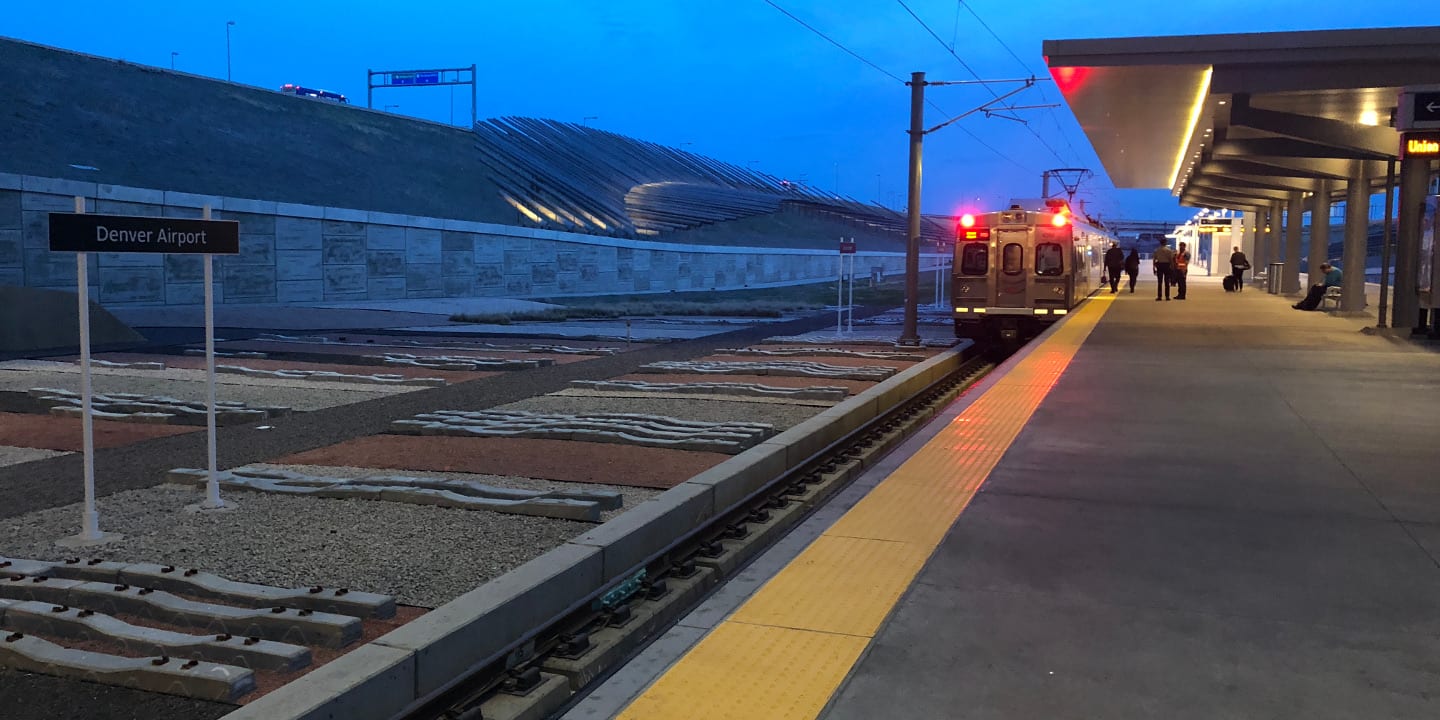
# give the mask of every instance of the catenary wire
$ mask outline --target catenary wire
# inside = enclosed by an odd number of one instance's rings
[[[905,84],[905,80],[870,61],[799,18],[782,7],[772,0],[764,0],[767,4],[841,50],[875,70],[896,81]],[[1014,159],[983,140],[965,127],[959,128],[977,143],[999,157],[1013,164],[1020,169],[1029,171],[1026,167]],[[931,100],[927,100],[927,104],[945,116],[950,116],[946,111]]]
[[[896,0],[900,5],[933,38],[972,76],[997,100],[1001,99],[993,88],[950,47],[902,0]],[[1059,162],[1064,163],[1064,159],[1052,145],[1047,141],[1032,127],[1027,122],[1021,121],[1021,123]]]
[[[980,24],[1010,55],[1026,72],[1035,77],[1034,71],[979,15],[965,0],[957,0],[957,18],[959,9],[962,7],[972,15]],[[1059,123],[1058,115],[1053,108],[1047,108],[1052,120],[1076,161],[1080,162],[1082,158],[1071,141],[1069,135]],[[1047,105],[1050,101],[1043,85],[1037,85],[1043,102]]]

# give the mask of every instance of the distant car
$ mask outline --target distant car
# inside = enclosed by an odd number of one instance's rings
[[[312,97],[344,104],[348,104],[347,97],[341,94],[318,89],[314,89],[292,84],[285,84],[280,88],[280,92],[305,97]]]

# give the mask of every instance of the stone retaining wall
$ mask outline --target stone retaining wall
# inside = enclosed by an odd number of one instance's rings
[[[697,246],[601,237],[503,225],[147,189],[0,173],[0,284],[73,291],[77,277],[74,255],[48,251],[48,212],[72,212],[75,195],[87,197],[87,213],[199,218],[203,204],[211,204],[213,218],[239,221],[241,254],[216,259],[217,303],[305,303],[451,297],[497,297],[514,298],[741,288],[832,281],[838,269],[835,251],[749,247]],[[112,306],[200,304],[203,300],[202,261],[197,255],[122,254],[94,253],[88,258],[91,297]],[[879,267],[888,277],[903,273],[902,253],[862,253],[855,266],[863,278]]]

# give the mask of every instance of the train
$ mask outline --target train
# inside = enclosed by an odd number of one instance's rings
[[[1014,203],[1006,210],[961,216],[958,222],[952,269],[952,295],[956,336],[1011,347],[1028,340],[1071,311],[1099,289],[1103,272],[1103,255],[1115,237],[1096,222],[1072,212],[1065,200],[1049,199],[1042,210],[1031,210]]]

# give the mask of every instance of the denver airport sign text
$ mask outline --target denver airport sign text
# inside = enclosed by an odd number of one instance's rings
[[[238,222],[187,219],[87,214],[51,213],[49,238],[51,251],[123,253],[237,254],[239,250]]]

